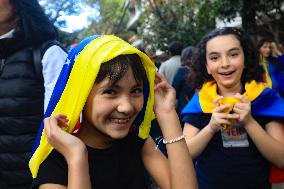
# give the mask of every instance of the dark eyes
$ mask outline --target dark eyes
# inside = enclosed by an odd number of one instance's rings
[[[111,96],[118,94],[119,92],[118,90],[110,88],[106,89],[103,91],[103,94],[109,95],[113,95]],[[143,94],[143,88],[141,87],[137,87],[133,89],[129,92],[132,94],[139,95],[139,94]]]
[[[138,94],[144,93],[143,92],[143,91],[142,87],[136,87],[138,88],[134,88],[131,92],[131,93]]]
[[[217,61],[218,60],[220,56],[218,55],[211,55],[210,57],[209,55],[209,60],[213,61]],[[233,58],[238,56],[240,53],[238,52],[232,52],[228,54],[229,57],[233,57]]]
[[[235,57],[239,55],[239,53],[237,52],[233,53],[230,54],[231,57]]]
[[[116,94],[116,90],[112,89],[107,89],[103,91],[103,94],[113,95]]]
[[[218,56],[211,56],[209,59],[213,61],[217,60],[218,58]]]

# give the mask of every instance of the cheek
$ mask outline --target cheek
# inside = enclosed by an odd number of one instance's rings
[[[134,104],[135,102],[135,106],[138,113],[139,112],[143,109],[144,101],[144,96],[141,96],[143,97],[139,97],[137,100],[136,98]]]
[[[211,74],[211,70],[210,70],[209,66],[206,66],[207,72],[209,74]]]
[[[216,63],[214,64],[213,62],[213,64],[209,62],[206,64],[206,69],[208,74],[210,75],[215,73],[217,69]]]

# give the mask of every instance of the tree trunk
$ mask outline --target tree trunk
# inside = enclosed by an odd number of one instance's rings
[[[256,42],[257,37],[256,34],[256,19],[255,21],[256,15],[255,4],[258,2],[254,0],[243,0],[243,6],[241,12],[242,22],[242,26],[245,31],[251,37],[254,42]]]

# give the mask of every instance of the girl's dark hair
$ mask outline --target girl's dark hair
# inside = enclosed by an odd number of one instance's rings
[[[197,46],[198,50],[195,54],[191,67],[192,76],[191,80],[193,80],[198,87],[201,87],[204,82],[210,81],[214,80],[212,76],[207,73],[206,64],[207,64],[206,59],[206,48],[208,41],[218,36],[230,35],[234,35],[239,41],[244,53],[244,61],[245,67],[240,81],[244,84],[252,80],[261,81],[263,70],[259,63],[259,57],[256,48],[251,40],[247,34],[242,30],[238,28],[234,27],[223,27],[225,28],[217,29],[213,30],[203,37]]]
[[[135,79],[137,83],[141,84],[145,84],[147,81],[147,75],[140,58],[137,54],[130,54],[126,55],[120,55],[109,61],[102,64],[100,70],[98,74],[95,82],[98,83],[105,79],[107,77],[109,78],[112,84],[114,84],[120,80],[125,74],[130,66],[130,69],[131,67]]]
[[[264,38],[260,40],[257,45],[257,49],[259,50],[262,46],[264,43],[271,43],[272,41],[273,40],[266,38]]]
[[[19,22],[17,26],[15,31],[14,36],[19,38],[23,40],[25,44],[31,44],[32,46],[36,46],[41,44],[46,41],[49,40],[57,39],[57,31],[56,29],[45,14],[37,0],[10,0],[11,4],[15,6],[17,13],[19,17]]]

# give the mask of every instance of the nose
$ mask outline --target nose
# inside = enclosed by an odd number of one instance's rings
[[[127,115],[132,113],[134,110],[134,106],[131,100],[131,98],[126,95],[124,96],[122,96],[119,100],[119,102],[117,107],[117,111],[119,112]]]
[[[226,67],[229,66],[229,58],[227,57],[222,57],[221,61],[221,65],[222,67]]]

